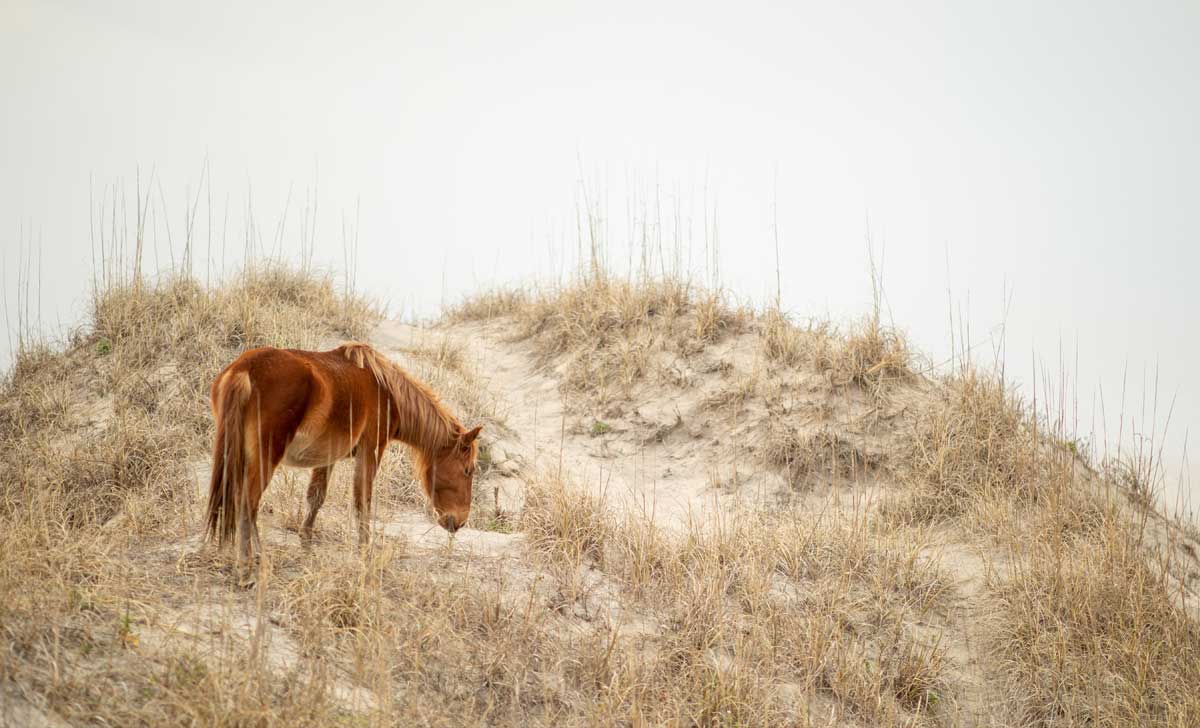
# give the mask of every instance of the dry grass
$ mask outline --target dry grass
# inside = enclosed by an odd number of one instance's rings
[[[660,357],[685,362],[727,337],[756,330],[761,353],[767,361],[789,367],[806,367],[825,375],[833,386],[858,386],[880,397],[890,383],[912,379],[911,356],[902,333],[881,324],[877,313],[842,335],[828,322],[798,326],[776,307],[757,313],[743,305],[733,305],[724,293],[701,290],[675,278],[623,279],[592,270],[564,285],[545,289],[492,291],[469,299],[448,313],[448,321],[461,322],[506,318],[514,323],[513,339],[532,339],[543,363],[562,367],[564,392],[599,407],[634,396],[636,386],[654,372],[677,373],[678,367],[655,365]],[[684,389],[691,385],[688,377],[667,376],[662,379]]]
[[[532,340],[543,362],[564,366],[563,389],[599,406],[629,396],[635,386],[654,370],[653,359],[661,353],[685,357],[698,353],[707,345],[744,330],[752,317],[747,309],[731,305],[721,292],[704,292],[676,279],[627,281],[601,272],[581,276],[568,285],[528,292],[492,292],[469,300],[449,312],[448,319],[461,322],[505,316],[514,320],[514,338]]]
[[[1055,485],[1055,465],[1060,472],[1069,461],[1059,457],[1046,457],[1037,430],[1022,401],[997,377],[972,369],[945,380],[938,403],[917,415],[907,453],[905,476],[908,487],[902,502],[894,504],[893,513],[899,518],[927,523],[978,513],[972,509],[982,503],[1016,500],[1027,504],[1046,499],[1046,491]]]
[[[866,318],[843,335],[827,322],[811,323],[802,328],[794,324],[779,309],[769,308],[759,318],[759,333],[763,352],[768,360],[790,367],[804,366],[826,375],[834,386],[855,385],[880,395],[889,383],[911,379],[914,375],[911,368],[911,356],[904,336],[898,331],[882,325],[877,314]]]
[[[759,331],[762,349],[768,360],[778,362],[786,366],[798,366],[805,362],[807,353],[812,345],[812,340],[822,336],[824,332],[814,331],[811,327],[807,330],[803,330],[794,325],[783,312],[776,308],[768,308],[761,318]]]
[[[837,483],[855,483],[876,471],[882,464],[881,456],[868,452],[828,427],[812,430],[800,430],[782,421],[771,421],[761,448],[763,460],[780,469],[794,488],[807,485],[816,479]]]
[[[1080,462],[1074,450],[1060,446],[1063,433],[1036,417],[1000,378],[968,368],[941,382],[939,400],[915,417],[903,492],[882,510],[888,523],[952,525],[988,544],[1001,544],[1006,556],[989,573],[979,609],[990,617],[979,628],[987,647],[988,673],[1000,684],[1004,710],[996,715],[1003,723],[1019,725],[1179,726],[1196,724],[1200,711],[1192,686],[1200,679],[1200,624],[1185,569],[1176,562],[1180,554],[1194,553],[1194,545],[1179,552],[1157,544],[1185,537],[1170,523],[1155,537],[1147,537],[1147,499],[1121,479],[1097,474]]]
[[[890,530],[865,516],[816,518],[800,511],[731,513],[714,521],[695,522],[682,534],[669,534],[642,515],[613,515],[586,493],[544,477],[533,488],[523,521],[533,544],[571,569],[598,568],[605,574],[609,602],[621,600],[627,620],[658,625],[650,635],[610,644],[608,659],[623,666],[609,679],[620,680],[628,702],[623,707],[654,723],[708,725],[802,724],[817,717],[815,707],[828,699],[854,719],[877,725],[938,724],[954,700],[955,680],[943,648],[923,634],[920,625],[934,619],[950,587],[945,575],[918,555],[928,538],[912,529]],[[602,585],[576,597],[596,601]]]
[[[997,578],[992,586],[998,619],[989,644],[997,658],[1015,721],[1025,725],[1156,726],[1188,726],[1200,724],[1200,658],[1200,629],[1195,612],[1184,606],[1184,592],[1167,576],[1169,569],[1151,559],[1122,520],[1111,516],[1089,538],[1056,552],[1052,540],[1039,542],[1010,576]]]
[[[215,372],[244,347],[262,344],[313,346],[322,338],[362,335],[375,313],[361,300],[337,293],[328,279],[273,268],[251,271],[226,286],[208,291],[189,279],[121,283],[95,293],[91,320],[60,350],[41,344],[17,352],[13,367],[0,386],[0,424],[6,445],[0,453],[0,505],[4,558],[0,571],[0,594],[7,640],[0,661],[7,679],[17,678],[54,712],[73,720],[104,720],[117,725],[159,725],[174,721],[236,725],[252,719],[266,704],[283,720],[326,725],[328,695],[319,690],[307,695],[296,686],[307,681],[296,675],[260,675],[236,662],[215,666],[196,661],[189,649],[139,652],[137,635],[149,612],[179,597],[177,582],[148,576],[144,548],[161,548],[161,537],[198,533],[196,460],[204,460],[209,447],[208,384]]]
[[[760,388],[760,378],[756,372],[739,377],[734,381],[707,396],[702,402],[702,406],[707,409],[724,409],[735,415],[741,411],[746,403],[751,400]]]
[[[957,724],[965,717],[1005,725],[1193,725],[1200,705],[1195,699],[1200,633],[1197,617],[1165,556],[1143,545],[1128,511],[1072,479],[1056,449],[1042,446],[1024,409],[997,381],[974,377],[951,380],[946,397],[928,415],[946,434],[927,443],[922,498],[946,497],[951,503],[932,519],[895,519],[892,513],[822,516],[800,510],[733,512],[693,524],[682,534],[666,534],[643,516],[610,514],[598,500],[551,482],[543,485],[554,497],[536,495],[527,505],[526,523],[540,524],[529,534],[573,568],[582,568],[581,552],[627,597],[639,619],[660,625],[653,637],[640,638],[641,663],[621,662],[629,691],[651,690],[652,721],[728,724],[790,723],[810,720],[821,700],[833,700],[832,713],[870,725]],[[991,570],[973,613],[988,615],[977,624],[949,622],[956,600],[954,582],[929,554],[934,532],[923,525],[989,514],[964,532],[993,527],[1009,543],[1005,568]],[[952,660],[942,639],[963,631],[977,635],[987,650],[973,657],[997,688],[973,697],[959,680],[963,665]],[[609,648],[609,661],[624,659],[619,641]],[[548,539],[543,523],[555,524]]]
[[[818,365],[834,377],[869,389],[878,389],[890,381],[905,380],[912,376],[910,365],[911,357],[906,340],[900,332],[881,324],[879,316],[873,314],[850,332],[841,348]]]
[[[828,326],[796,327],[776,311],[754,316],[716,296],[677,283],[633,284],[599,276],[544,293],[493,294],[467,303],[453,314],[463,321],[502,316],[562,373],[564,389],[598,401],[632,395],[664,357],[705,357],[724,338],[753,333],[762,354],[752,374],[731,380],[705,407],[766,413],[777,420],[760,444],[763,459],[797,485],[831,475],[853,493],[869,471],[887,492],[886,507],[805,504],[804,495],[720,510],[673,530],[554,469],[525,472],[523,508],[487,537],[509,549],[498,557],[391,532],[365,552],[354,551],[347,487],[334,484],[311,553],[294,543],[306,478],[283,473],[268,493],[265,508],[275,514],[257,587],[239,591],[226,557],[193,549],[209,444],[208,380],[244,347],[265,343],[310,347],[367,332],[374,312],[319,278],[271,268],[209,291],[183,278],[99,291],[91,321],[60,350],[39,345],[20,352],[0,391],[0,681],[0,717],[11,699],[78,725],[905,725],[1195,725],[1200,719],[1200,630],[1186,576],[1131,515],[1144,500],[1107,497],[1001,381],[970,370],[931,386],[901,420],[878,419],[849,436],[840,415],[815,427],[758,402],[781,397],[780,377],[816,380],[823,397],[850,396],[869,406],[895,382],[913,378],[903,338],[871,321],[843,337]],[[470,419],[495,421],[498,403],[478,383],[468,350],[434,334],[405,351],[412,368]],[[404,457],[385,458],[376,493],[383,510],[425,507]],[[982,575],[940,556],[946,545],[981,553]],[[905,447],[878,454],[865,433],[890,426]]]
[[[563,481],[561,477],[544,472],[527,481],[524,506],[521,513],[519,526],[528,536],[531,546],[552,556],[579,562],[586,558],[597,562],[602,561],[608,534],[610,530],[608,508],[602,497]]]

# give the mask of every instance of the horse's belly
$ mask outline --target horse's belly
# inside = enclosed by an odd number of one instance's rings
[[[349,442],[337,442],[338,438],[313,439],[299,434],[290,444],[284,454],[283,463],[292,467],[311,468],[329,465],[347,456],[352,448]]]

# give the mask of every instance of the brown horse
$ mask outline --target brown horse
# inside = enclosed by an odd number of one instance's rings
[[[410,447],[421,482],[442,527],[452,534],[468,521],[480,426],[467,431],[429,388],[366,344],[348,343],[328,352],[258,348],[245,352],[218,375],[211,388],[211,402],[217,426],[207,516],[207,533],[223,547],[240,531],[239,553],[249,565],[251,540],[260,553],[257,523],[259,503],[278,464],[313,469],[307,495],[308,511],[300,534],[306,547],[311,541],[313,523],[324,500],[333,464],[341,458],[355,458],[354,501],[361,544],[368,540],[373,480],[388,442],[397,439]]]

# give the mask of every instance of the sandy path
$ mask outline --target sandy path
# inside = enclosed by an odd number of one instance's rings
[[[683,435],[666,442],[639,443],[635,434],[616,429],[610,437],[597,438],[582,429],[562,401],[557,378],[539,369],[527,344],[504,340],[504,324],[468,324],[442,330],[431,330],[387,320],[372,335],[374,345],[402,361],[401,351],[448,336],[466,349],[471,366],[484,378],[484,387],[500,402],[499,415],[507,431],[485,433],[490,444],[520,465],[518,477],[502,481],[501,506],[510,511],[520,507],[523,479],[541,472],[561,473],[576,484],[603,495],[612,507],[651,514],[658,524],[678,528],[692,518],[703,518],[726,497],[709,485],[713,464],[705,459],[709,452],[694,438]],[[669,397],[666,402],[643,404],[638,415],[671,424],[676,414],[660,411],[670,407]]]

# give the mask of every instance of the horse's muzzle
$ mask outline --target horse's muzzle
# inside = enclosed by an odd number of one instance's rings
[[[445,515],[441,520],[442,527],[452,534],[456,532],[460,526],[453,515]]]

